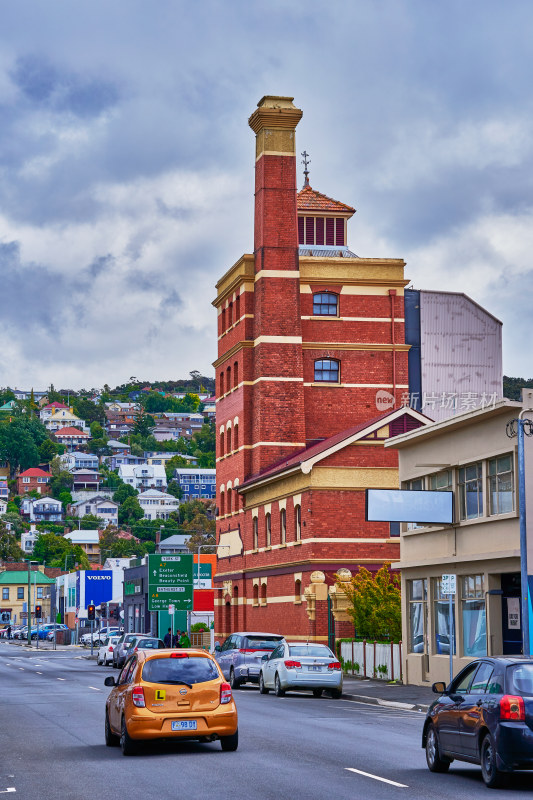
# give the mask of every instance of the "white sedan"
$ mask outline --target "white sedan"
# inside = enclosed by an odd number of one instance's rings
[[[108,665],[113,663],[113,651],[121,636],[112,636],[105,639],[104,643],[99,648],[96,661],[97,665]]]
[[[310,690],[315,697],[320,697],[324,690],[329,691],[333,698],[340,698],[342,694],[343,677],[341,665],[333,653],[326,645],[314,643],[288,642],[282,642],[268,657],[264,655],[259,680],[259,686],[261,694],[267,694],[272,688],[277,697],[282,697],[287,690]]]

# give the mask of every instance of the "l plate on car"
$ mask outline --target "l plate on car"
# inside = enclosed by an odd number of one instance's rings
[[[179,721],[173,721],[171,724],[171,731],[186,730],[197,730],[197,720],[181,720]]]

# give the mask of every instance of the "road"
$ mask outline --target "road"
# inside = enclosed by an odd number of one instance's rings
[[[103,736],[104,702],[108,690],[103,684],[105,676],[117,673],[109,667],[99,667],[80,652],[30,652],[6,643],[0,643],[0,800],[3,793],[30,800],[93,800],[97,798],[157,798],[161,800],[186,796],[187,800],[257,798],[261,800],[351,800],[362,797],[366,800],[405,798],[469,800],[488,797],[478,767],[454,763],[448,775],[429,774],[420,742],[423,713],[378,707],[350,701],[291,694],[283,698],[260,695],[254,686],[236,691],[239,714],[240,747],[236,753],[222,753],[219,743],[149,746],[142,755],[125,758],[118,749],[105,747]],[[490,791],[490,798],[509,797],[510,793],[533,796],[533,774],[523,773],[514,776],[511,790]]]

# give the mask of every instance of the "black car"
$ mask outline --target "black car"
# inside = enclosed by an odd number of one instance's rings
[[[533,769],[533,659],[517,657],[480,658],[471,663],[457,675],[447,688],[444,683],[433,683],[433,691],[441,695],[430,707],[423,727],[422,746],[426,751],[426,758],[429,769],[434,772],[446,772],[454,759],[480,764],[484,783],[491,788],[501,785],[506,775],[516,769]]]

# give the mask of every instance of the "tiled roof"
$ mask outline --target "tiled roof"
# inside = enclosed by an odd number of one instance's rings
[[[44,409],[49,409],[53,408],[60,409],[64,409],[69,410],[69,407],[66,405],[56,401],[53,402],[45,406],[44,405]]]
[[[51,477],[51,473],[45,471],[38,468],[30,468],[23,472],[17,477]]]
[[[335,200],[313,189],[309,186],[306,186],[297,193],[297,208],[298,212],[306,211],[311,212],[332,212],[351,215],[355,213],[355,209],[345,204]]]
[[[300,465],[304,462],[316,457],[338,444],[348,439],[370,427],[382,421],[386,424],[387,418],[391,417],[399,411],[406,413],[412,413],[412,409],[408,408],[401,408],[394,411],[389,411],[357,425],[342,431],[332,436],[310,446],[281,461],[269,468],[244,482],[239,488],[245,487],[263,479]],[[429,419],[419,412],[415,412],[417,417]]]
[[[55,436],[82,436],[90,439],[89,434],[88,434],[77,428],[73,427],[66,427],[58,430],[54,432]]]

